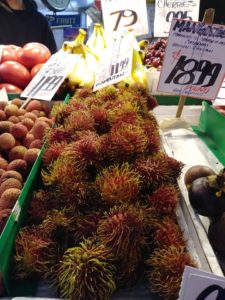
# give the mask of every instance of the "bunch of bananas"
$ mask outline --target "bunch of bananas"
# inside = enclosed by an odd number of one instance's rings
[[[98,68],[98,64],[103,50],[110,44],[110,40],[106,42],[106,37],[104,29],[101,24],[97,23],[94,26],[93,32],[85,44],[86,35],[87,35],[86,31],[82,29],[79,29],[79,33],[75,40],[71,42],[65,42],[62,49],[67,52],[80,56],[73,68],[72,72],[67,76],[66,81],[66,85],[70,90],[74,90],[78,87],[82,87],[93,88],[95,81],[95,72]],[[138,82],[146,86],[147,85],[147,81],[145,69],[143,65],[143,54],[142,49],[148,43],[145,39],[139,42],[134,38],[132,69],[130,76],[124,80],[119,83],[119,85],[131,85]]]

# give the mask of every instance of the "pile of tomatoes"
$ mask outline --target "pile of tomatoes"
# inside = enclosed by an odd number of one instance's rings
[[[47,60],[50,58],[51,54],[49,50],[45,45],[38,43],[27,43],[24,47],[20,47],[13,45],[2,46],[2,50],[0,56],[0,89],[4,87],[8,93],[21,93],[22,91],[36,74]]]

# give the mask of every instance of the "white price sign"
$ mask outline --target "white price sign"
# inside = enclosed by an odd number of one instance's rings
[[[216,97],[223,81],[225,72],[225,57],[224,53],[225,49],[225,26],[178,19],[179,20],[174,19],[171,24],[170,34],[169,37],[158,87],[158,91],[173,94],[209,100],[214,100]]]
[[[199,14],[200,0],[156,0],[155,3],[155,8],[154,31],[154,36],[157,37],[167,37],[169,33],[171,23],[174,18],[179,19],[186,19],[196,21],[200,20],[199,19]]]
[[[181,289],[179,295],[179,300],[225,300],[225,278],[215,275],[211,273],[200,270],[190,267],[185,267],[185,268],[182,280]]]
[[[111,32],[123,32],[132,29],[135,31],[135,35],[142,35],[148,33],[148,24],[147,13],[146,0],[101,0],[103,16],[105,30]]]
[[[33,98],[41,100],[51,101],[51,100],[66,77],[73,68],[77,61],[80,57],[80,55],[76,55],[63,52],[64,51],[60,51],[55,54],[51,56],[51,57],[32,80],[22,93],[21,97],[29,98]]]
[[[117,39],[116,38],[109,48],[104,51],[96,73],[96,79],[94,87],[94,91],[118,82],[130,76],[131,72],[133,52],[134,36],[134,32],[130,32],[124,36],[120,35]]]

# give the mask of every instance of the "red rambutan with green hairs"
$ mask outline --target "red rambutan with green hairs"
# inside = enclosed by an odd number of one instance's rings
[[[15,266],[15,273],[17,278],[22,279],[35,276],[39,277],[47,274],[52,265],[56,263],[55,248],[55,244],[49,239],[43,236],[43,232],[39,229],[41,228],[36,226],[29,227],[25,227],[20,230],[17,236],[15,243],[15,254],[14,258]]]
[[[168,300],[173,300],[178,298],[183,273],[185,266],[190,266],[194,267],[196,266],[194,262],[186,251],[184,247],[180,246],[171,246],[161,249],[157,249],[152,253],[147,261],[147,265],[149,265],[151,269],[148,273],[149,282],[151,287],[152,291],[160,295],[163,299]]]
[[[53,209],[49,211],[48,210],[46,217],[43,221],[40,227],[43,231],[43,235],[45,236],[57,244],[60,249],[60,252],[64,252],[70,245],[71,247],[71,241],[75,242],[73,237],[72,239],[72,233],[74,230],[74,224],[75,218],[70,216],[69,215],[66,211],[65,209],[57,210],[58,209]]]
[[[58,158],[63,152],[65,148],[68,144],[65,142],[55,142],[51,144],[48,144],[48,146],[45,150],[43,155],[42,160],[45,166],[49,165],[52,162]]]
[[[71,143],[65,147],[64,151],[64,155],[73,157],[74,159],[78,161],[86,167],[86,166],[91,165],[95,165],[100,159],[101,161],[101,142],[99,137],[96,133],[89,131],[91,132],[81,132],[80,137],[78,137],[78,140]]]
[[[109,118],[108,113],[106,109],[102,107],[92,107],[91,110],[91,114],[94,119],[94,126],[96,131],[100,134],[102,134],[106,133],[110,130],[111,126],[109,120]]]
[[[51,207],[56,206],[57,200],[54,196],[50,190],[39,189],[33,193],[28,209],[27,214],[27,223],[29,224],[33,224],[37,225],[41,223],[46,217],[48,211]]]
[[[140,126],[136,126],[130,125],[124,123],[119,127],[111,130],[105,145],[103,145],[103,149],[105,148],[106,153],[107,153],[109,158],[114,161],[122,161],[126,160],[131,161],[139,155],[144,153],[147,147],[148,140],[146,135]]]
[[[157,215],[162,216],[173,216],[175,215],[177,206],[180,198],[180,194],[177,187],[171,184],[165,184],[155,190],[151,195],[147,197],[147,201],[150,206],[154,209]]]
[[[106,168],[97,176],[95,184],[101,196],[102,200],[108,204],[108,205],[112,206],[116,204],[130,202],[135,202],[140,189],[140,178],[139,174],[134,171],[128,163],[124,163],[121,165],[112,165]]]
[[[96,212],[94,212],[91,213],[83,215],[79,215],[75,217],[75,223],[76,225],[74,233],[75,239],[76,241],[81,242],[82,240],[90,238],[96,235],[98,223],[102,219],[103,213],[94,211]]]
[[[47,144],[50,145],[53,143],[70,142],[72,139],[72,131],[61,126],[58,127],[50,128],[48,128],[46,129],[44,139]]]
[[[147,153],[151,154],[160,150],[161,146],[160,135],[159,136],[158,125],[150,118],[146,118],[148,119],[143,119],[145,120],[142,125],[142,127],[147,137],[148,141],[148,143],[146,151]]]
[[[86,175],[84,171],[80,162],[76,161],[71,157],[60,156],[59,158],[54,161],[48,166],[46,170],[42,169],[41,173],[43,182],[47,186],[53,187],[57,193],[63,197],[63,199],[74,204],[84,204],[88,188],[87,179]]]
[[[155,222],[154,227],[155,225],[155,231],[153,234],[153,238],[155,247],[160,248],[158,249],[166,248],[170,246],[180,246],[185,247],[185,242],[182,231],[181,230],[178,224],[172,219],[168,217],[158,220],[158,222]]]
[[[97,244],[91,240],[86,240],[80,243],[79,247],[70,248],[65,252],[59,266],[58,273],[58,286],[61,297],[68,299],[84,300],[102,300],[109,299],[116,287],[115,282],[115,267],[113,264],[113,257],[109,250],[102,244]]]
[[[73,96],[75,99],[79,98],[84,99],[92,95],[93,94],[93,90],[91,89],[86,88],[82,87],[84,88],[77,89],[75,95]]]
[[[52,107],[50,115],[54,120],[54,122],[58,125],[63,124],[65,119],[69,116],[71,112],[69,110],[67,105],[63,103],[57,103]]]
[[[146,233],[148,227],[145,209],[137,205],[127,205],[115,206],[108,211],[98,225],[97,234],[98,239],[111,250],[117,260],[119,272],[118,276],[121,278],[129,278],[135,275],[134,273],[136,270],[140,262],[142,256],[143,250],[145,250],[147,246],[146,237]]]
[[[105,102],[109,101],[110,102],[116,99],[118,95],[118,91],[113,85],[109,85],[111,86],[108,86],[97,91],[95,95],[98,100],[99,98],[102,102],[102,104]]]
[[[65,128],[69,129],[73,132],[85,130],[90,130],[94,131],[94,120],[89,111],[81,110],[79,111],[73,111],[68,117],[65,121]]]
[[[147,188],[154,189],[165,183],[175,183],[181,172],[183,165],[182,163],[178,162],[174,158],[169,158],[166,154],[159,152],[146,158],[137,159],[134,165],[136,170],[140,174],[143,184],[143,188]]]

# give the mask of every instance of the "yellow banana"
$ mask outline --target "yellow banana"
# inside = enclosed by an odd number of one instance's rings
[[[89,88],[93,87],[95,80],[95,71],[97,67],[98,62],[95,55],[92,54],[86,46],[82,44],[79,44],[74,47],[73,48],[73,53],[76,54],[80,54],[81,56],[74,67],[72,72],[68,75],[68,79],[69,85],[72,90],[74,90],[74,87],[85,87]]]
[[[86,36],[87,32],[84,29],[80,28],[79,30],[79,34],[77,36],[74,40],[75,41],[69,42],[64,42],[63,46],[63,50],[68,52],[69,50],[72,54],[73,52],[73,48],[77,46],[76,45],[80,44],[84,44],[84,43]]]
[[[143,84],[145,86],[147,86],[147,79],[145,69],[143,64],[142,61],[141,57],[139,53],[136,49],[133,49],[133,58],[132,62],[131,77],[135,82]]]
[[[139,46],[141,50],[146,50],[144,49],[148,46],[149,42],[148,40],[142,40],[138,42]]]
[[[86,44],[98,57],[100,57],[102,52],[105,47],[106,49],[106,41],[104,33],[104,30],[101,24],[99,23],[95,23],[94,26],[93,32],[89,38]]]

